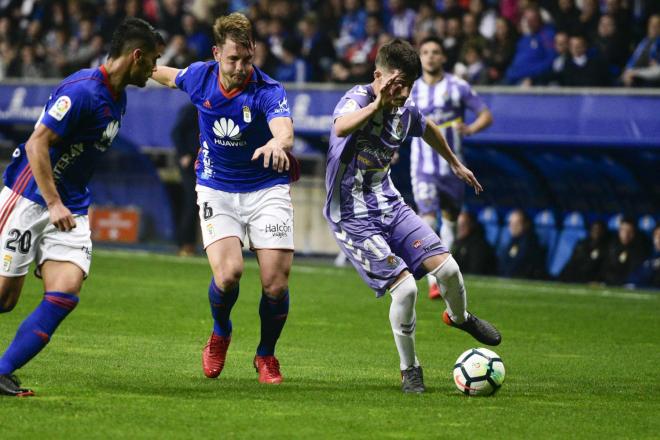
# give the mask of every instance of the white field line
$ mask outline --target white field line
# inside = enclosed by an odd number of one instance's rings
[[[660,294],[634,291],[613,290],[606,288],[570,285],[555,283],[551,286],[538,284],[534,282],[527,283],[505,279],[495,278],[469,277],[467,281],[467,287],[473,286],[496,292],[501,291],[520,294],[532,293],[548,295],[565,295],[595,297],[610,297],[631,300],[656,300],[660,298]],[[94,254],[117,258],[127,259],[137,257],[172,263],[205,266],[209,265],[205,257],[182,257],[153,253],[146,251],[96,250]],[[340,268],[298,264],[294,263],[292,272],[329,275],[337,275],[346,273],[351,268]],[[245,266],[251,268],[258,268],[257,262],[252,259],[245,260]]]

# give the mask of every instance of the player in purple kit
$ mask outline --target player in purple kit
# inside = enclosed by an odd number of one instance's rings
[[[254,46],[251,24],[240,12],[217,18],[214,27],[215,45],[213,49],[214,61],[194,63],[182,70],[159,66],[152,78],[162,84],[185,91],[199,111],[200,147],[196,165],[198,202],[204,245],[213,274],[209,289],[209,299],[215,325],[202,355],[203,373],[210,378],[217,378],[223,370],[232,331],[230,313],[239,295],[239,283],[243,270],[242,243],[246,234],[259,262],[262,286],[262,294],[259,312],[261,320],[261,338],[253,361],[261,383],[280,383],[282,379],[279,362],[275,355],[275,346],[286,321],[289,308],[288,277],[293,259],[293,212],[289,189],[297,163],[289,153],[293,144],[293,127],[285,92],[280,84],[252,65]]]
[[[423,115],[427,117],[439,127],[449,146],[458,157],[462,158],[461,140],[463,136],[469,136],[487,128],[493,121],[491,113],[479,96],[472,90],[467,82],[443,71],[443,64],[446,60],[444,55],[442,42],[436,37],[428,37],[420,42],[419,48],[422,70],[422,76],[413,83],[410,99]],[[423,138],[414,138],[411,145],[411,173],[413,192],[418,214],[436,231],[438,226],[437,213],[442,211],[442,220],[440,236],[444,245],[450,250],[454,240],[457,219],[463,204],[465,184],[460,178],[452,173],[449,165]],[[434,277],[428,276],[430,299],[440,298],[441,294]],[[467,108],[478,116],[469,126],[464,123],[464,115]]]
[[[407,136],[421,137],[449,163],[453,172],[478,192],[482,189],[478,181],[450,149],[437,126],[423,116],[416,107],[404,105],[414,81],[419,75],[419,57],[409,43],[396,39],[380,47],[377,57],[373,83],[366,85],[358,85],[345,94],[335,108],[326,175],[327,197],[324,214],[340,247],[365,281],[379,297],[389,290],[392,300],[389,316],[399,357],[403,392],[420,392],[425,391],[422,370],[415,352],[416,301],[417,291],[415,279],[429,273],[442,284],[446,293],[444,297],[447,308],[442,317],[446,324],[466,331],[479,341],[489,345],[498,345],[501,340],[500,334],[492,324],[477,318],[466,310],[466,293],[459,267],[434,231],[406,205],[390,179],[390,160]]]
[[[2,246],[2,265],[0,269],[0,313],[12,311],[18,301],[31,261],[36,261],[36,275],[42,278],[45,291],[43,301],[21,324],[14,339],[0,359],[0,395],[25,396],[34,395],[31,390],[23,388],[13,372],[28,362],[44,348],[61,322],[77,305],[82,284],[89,271],[92,247],[87,211],[91,200],[87,185],[95,165],[99,162],[117,134],[126,106],[125,88],[129,85],[144,87],[155,68],[164,41],[147,22],[137,19],[127,19],[114,31],[108,60],[99,68],[83,69],[64,79],[51,95],[29,139],[15,150],[12,161],[4,173],[5,186],[0,194],[0,242]]]

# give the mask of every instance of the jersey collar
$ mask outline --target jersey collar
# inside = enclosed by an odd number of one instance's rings
[[[116,101],[119,97],[119,96],[115,91],[109,81],[109,76],[106,69],[104,65],[101,65],[99,69],[101,72],[103,76],[103,84],[105,85],[113,99]]]
[[[226,90],[222,84],[220,79],[221,75],[220,69],[220,65],[218,62],[218,80],[217,78],[219,88],[222,94],[225,98],[230,99],[238,95],[247,87],[248,83],[252,81],[252,80],[255,75],[255,71],[253,67],[251,71],[246,78],[244,82],[238,87],[234,89],[230,92],[226,91]]]

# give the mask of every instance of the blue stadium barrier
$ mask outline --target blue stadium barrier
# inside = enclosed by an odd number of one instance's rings
[[[551,258],[554,254],[558,236],[558,232],[553,212],[549,210],[543,210],[534,216],[534,225],[539,242],[546,250],[546,267],[549,271]]]
[[[563,222],[563,228],[559,233],[555,252],[550,258],[549,271],[550,275],[554,277],[558,276],[566,264],[570,259],[576,244],[587,236],[587,233],[583,216],[577,212],[572,212],[566,216]]]
[[[495,246],[498,240],[499,232],[500,229],[498,213],[493,207],[484,207],[479,213],[477,217],[479,222],[481,223],[484,229],[485,235],[488,242],[493,246]]]

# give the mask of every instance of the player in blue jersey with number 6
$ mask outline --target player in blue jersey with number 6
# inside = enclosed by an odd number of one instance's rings
[[[214,328],[202,354],[203,371],[208,378],[217,378],[223,370],[232,332],[230,314],[239,294],[239,282],[243,272],[242,244],[246,234],[257,257],[260,269],[262,292],[259,313],[261,320],[261,337],[254,360],[259,382],[274,384],[282,382],[279,363],[275,355],[275,347],[287,318],[289,307],[288,277],[293,259],[293,210],[288,184],[296,178],[297,163],[289,153],[293,144],[293,127],[285,92],[282,86],[253,65],[254,45],[251,23],[240,12],[217,18],[214,27],[213,61],[194,63],[182,70],[159,66],[152,79],[172,88],[178,88],[187,93],[198,110],[200,131],[200,147],[196,164],[198,205],[204,245],[213,274],[208,291]]]
[[[126,106],[125,88],[129,85],[144,87],[155,68],[163,40],[146,21],[128,18],[114,31],[108,60],[98,68],[80,70],[62,81],[52,93],[29,139],[15,150],[12,161],[4,173],[4,187],[0,195],[0,239],[2,262],[0,269],[0,313],[10,312],[18,301],[30,263],[36,261],[36,275],[42,278],[45,292],[42,303],[21,323],[14,339],[0,359],[0,395],[29,396],[34,392],[21,386],[14,373],[43,349],[60,323],[77,306],[83,281],[89,272],[92,246],[87,212],[90,201],[88,184],[93,170],[111,144],[118,131]]]

